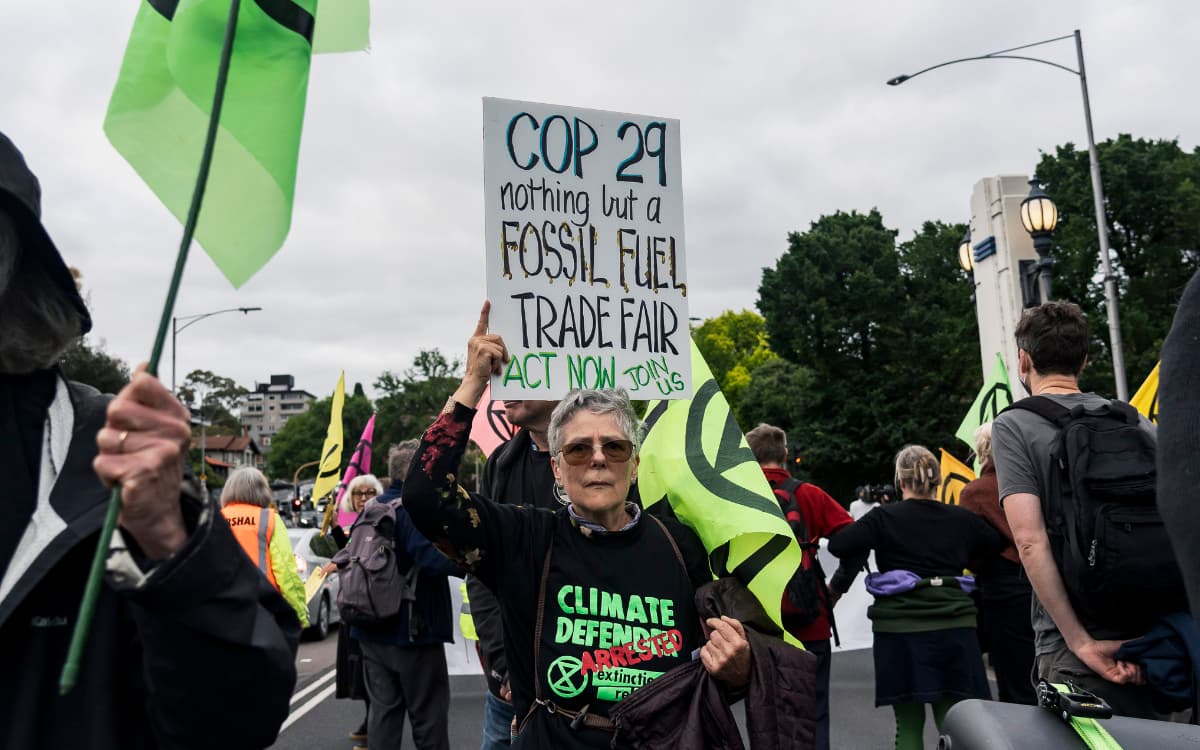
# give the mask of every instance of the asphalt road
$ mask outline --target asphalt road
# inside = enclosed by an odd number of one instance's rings
[[[353,743],[347,735],[362,719],[362,703],[333,699],[336,635],[332,634],[325,642],[301,644],[297,662],[299,676],[291,714],[274,748],[281,750],[351,750]],[[891,747],[895,736],[891,709],[873,707],[874,675],[870,648],[835,652],[832,665],[831,712],[833,747],[854,750]],[[479,744],[484,695],[483,676],[459,674],[451,676],[452,694],[450,710],[450,746],[456,750],[475,750]],[[926,727],[926,747],[936,746],[936,736],[929,716]],[[414,748],[411,736],[406,732],[402,748]],[[735,714],[742,720],[741,707],[735,707]],[[450,648],[463,649],[461,642]]]

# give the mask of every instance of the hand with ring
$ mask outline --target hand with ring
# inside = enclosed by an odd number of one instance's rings
[[[144,362],[137,369],[131,381],[108,406],[106,424],[97,434],[98,454],[92,464],[99,478],[108,486],[120,484],[122,500],[120,524],[134,539],[149,559],[164,559],[182,547],[188,538],[180,506],[180,493],[184,466],[191,439],[188,410],[153,376],[147,373]]]

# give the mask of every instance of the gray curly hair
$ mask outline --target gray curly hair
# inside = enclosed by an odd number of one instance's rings
[[[579,411],[584,410],[594,414],[612,414],[625,437],[633,443],[635,457],[639,451],[641,442],[641,423],[634,412],[627,392],[623,388],[598,390],[588,389],[575,389],[568,392],[557,405],[552,413],[548,429],[548,441],[551,454],[556,454],[562,449],[562,429]]]

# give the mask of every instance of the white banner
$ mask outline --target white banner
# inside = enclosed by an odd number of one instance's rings
[[[691,397],[690,355],[678,120],[490,98],[483,99],[487,294],[492,303],[490,330],[503,336],[512,356],[504,374],[492,377],[492,395],[498,399],[557,399],[573,388],[625,387],[635,399],[674,399]]]

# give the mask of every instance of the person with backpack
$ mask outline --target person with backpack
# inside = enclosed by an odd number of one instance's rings
[[[1117,714],[1152,719],[1161,718],[1152,705],[1152,694],[1137,666],[1114,658],[1123,641],[1142,636],[1159,616],[1186,608],[1181,577],[1165,530],[1155,506],[1156,428],[1129,405],[1079,390],[1079,377],[1087,361],[1089,335],[1082,309],[1070,302],[1051,301],[1027,310],[1016,328],[1019,380],[1032,397],[1016,402],[996,418],[993,428],[993,448],[1001,503],[1012,530],[1022,564],[1033,587],[1032,623],[1035,633],[1035,676],[1057,684],[1068,680],[1106,700]]]
[[[836,633],[832,611],[834,600],[826,586],[825,577],[817,556],[820,538],[829,538],[854,521],[849,513],[817,485],[798,481],[783,467],[787,457],[786,433],[779,427],[762,423],[746,434],[746,439],[774,492],[803,552],[802,564],[784,592],[781,608],[784,628],[817,657],[816,714],[816,750],[828,750],[830,745],[829,694],[831,658],[831,625]]]
[[[938,729],[951,705],[963,699],[991,699],[976,632],[976,605],[970,595],[974,580],[962,573],[976,560],[1001,551],[1008,541],[985,520],[965,509],[936,500],[941,478],[940,463],[927,448],[910,444],[899,451],[895,460],[895,480],[903,500],[882,505],[841,531],[829,541],[828,551],[857,571],[874,550],[879,571],[867,575],[867,589],[876,599],[868,610],[874,633],[875,706],[892,705],[896,717],[896,750],[919,750],[922,746],[926,703],[931,706]]]
[[[351,530],[349,543],[334,559],[340,570],[341,585],[338,602],[342,618],[349,625],[350,637],[361,646],[366,688],[370,701],[366,731],[370,747],[401,747],[405,720],[410,721],[414,744],[423,750],[449,750],[448,717],[450,694],[444,643],[453,643],[452,611],[447,576],[462,577],[462,570],[434,548],[418,531],[401,503],[402,483],[419,441],[409,440],[391,448],[388,455],[390,487],[363,507]]]

